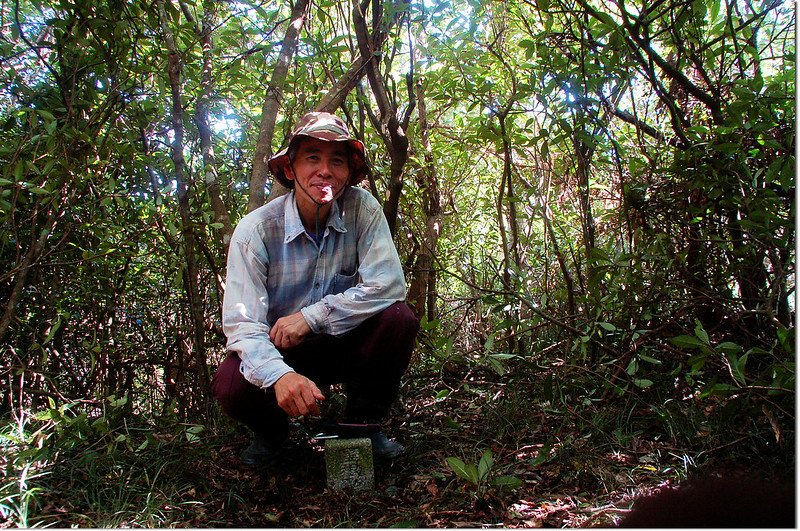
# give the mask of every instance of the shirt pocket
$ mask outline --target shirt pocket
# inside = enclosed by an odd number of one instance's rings
[[[333,290],[333,294],[338,294],[343,292],[352,287],[356,286],[359,281],[359,276],[358,272],[351,275],[336,274],[334,275]]]

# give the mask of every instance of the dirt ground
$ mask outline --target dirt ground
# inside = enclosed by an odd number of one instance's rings
[[[518,399],[504,402],[504,388],[477,382],[448,391],[446,398],[436,399],[438,382],[423,383],[413,397],[406,392],[398,411],[387,424],[386,433],[407,445],[406,455],[396,461],[375,463],[375,490],[364,492],[336,492],[327,490],[323,446],[296,428],[291,433],[292,444],[283,463],[267,470],[251,470],[240,463],[239,455],[249,442],[245,432],[216,448],[216,458],[196,463],[189,474],[197,474],[200,487],[187,494],[195,501],[185,513],[188,527],[427,527],[431,528],[542,527],[611,527],[628,511],[634,498],[676,481],[687,461],[666,444],[644,438],[631,440],[627,451],[595,445],[566,421],[563,412],[550,412],[531,403],[527,411]],[[475,465],[486,451],[491,450],[492,466],[485,478],[477,484],[458,476],[446,459],[451,456]],[[501,485],[500,476],[516,478],[511,486]]]

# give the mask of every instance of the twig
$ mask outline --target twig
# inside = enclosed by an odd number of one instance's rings
[[[717,451],[736,444],[749,438],[747,436],[743,436],[735,440],[727,443],[720,446],[699,452],[694,458],[697,459],[705,454]]]

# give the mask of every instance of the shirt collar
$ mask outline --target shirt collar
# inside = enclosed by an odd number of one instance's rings
[[[305,232],[305,228],[299,215],[295,194],[296,192],[292,190],[286,200],[287,202],[284,215],[285,236],[284,243],[290,242]],[[327,221],[326,226],[341,233],[347,232],[343,218],[339,208],[339,201],[335,200],[333,204]]]

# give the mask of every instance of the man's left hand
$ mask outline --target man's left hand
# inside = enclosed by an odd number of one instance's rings
[[[307,335],[311,333],[311,329],[300,311],[291,315],[279,318],[271,329],[269,335],[271,340],[276,347],[280,349],[286,349],[294,347],[300,344]]]

